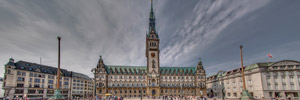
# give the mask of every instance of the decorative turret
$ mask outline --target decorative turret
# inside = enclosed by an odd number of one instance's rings
[[[8,66],[15,66],[14,59],[12,58],[10,58],[9,61],[5,66],[5,67]]]
[[[197,67],[197,70],[201,70],[199,69],[203,70],[203,67],[202,62],[200,57],[199,59]]]
[[[105,67],[103,60],[101,55],[97,65],[97,68],[104,68],[104,65]]]
[[[10,58],[9,61],[10,62],[14,63],[14,59],[12,58]]]

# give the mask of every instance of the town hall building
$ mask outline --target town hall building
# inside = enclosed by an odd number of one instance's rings
[[[195,67],[161,67],[159,58],[160,52],[159,45],[160,41],[159,36],[156,30],[155,25],[155,17],[153,9],[153,4],[151,0],[151,9],[149,19],[149,27],[148,31],[146,35],[146,50],[145,54],[147,59],[147,66],[126,66],[106,65],[103,60],[101,56],[96,67],[92,71],[95,76],[95,83],[96,87],[95,94],[101,96],[105,96],[105,94],[110,93],[115,96],[129,97],[152,96],[156,97],[161,96],[206,96],[206,89],[205,84],[206,78],[206,74],[200,59],[197,66],[196,64]]]

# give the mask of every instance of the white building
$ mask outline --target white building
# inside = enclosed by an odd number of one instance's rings
[[[282,60],[282,61],[266,63],[258,63],[247,66],[244,67],[245,73],[245,79],[246,87],[250,93],[254,98],[258,98],[287,97],[300,97],[300,62],[291,60]],[[241,68],[240,68],[229,71],[221,71],[214,75],[207,77],[206,86],[207,84],[207,92],[209,97],[223,98],[223,94],[227,98],[240,98],[241,96],[243,86],[242,79]]]
[[[54,95],[54,91],[56,88],[56,78],[57,68],[39,64],[22,61],[14,62],[14,59],[11,58],[7,64],[5,66],[5,71],[3,83],[4,95],[5,97],[9,97],[11,99],[17,97],[35,97],[46,98]],[[93,82],[91,78],[90,78],[86,75],[65,70],[66,69],[61,69],[61,73],[60,84],[61,94],[65,97],[83,97],[92,96],[93,90]],[[72,82],[75,81],[77,82]]]

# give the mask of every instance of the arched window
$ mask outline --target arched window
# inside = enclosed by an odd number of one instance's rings
[[[155,82],[156,83],[154,79],[152,81],[152,86],[155,86]]]

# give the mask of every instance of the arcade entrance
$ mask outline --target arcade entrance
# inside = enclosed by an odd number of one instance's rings
[[[153,89],[152,92],[152,96],[156,96],[156,90]]]

